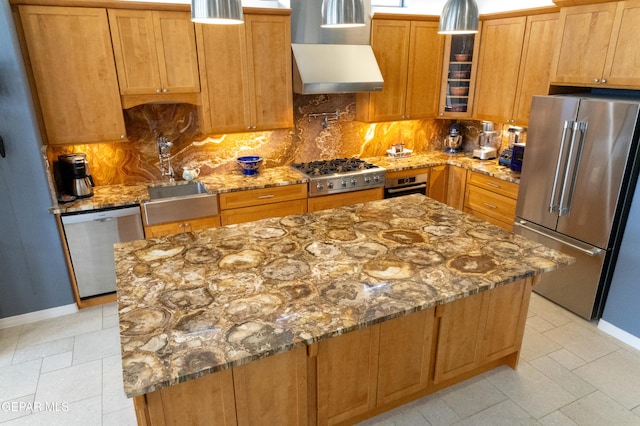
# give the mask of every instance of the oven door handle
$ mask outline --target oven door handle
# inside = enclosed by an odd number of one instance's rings
[[[428,186],[425,184],[420,184],[418,185],[394,189],[389,189],[391,188],[386,189],[388,193],[393,194],[397,193],[410,191],[413,190],[426,188]]]

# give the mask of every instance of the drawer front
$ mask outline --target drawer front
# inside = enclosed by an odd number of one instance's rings
[[[326,196],[310,198],[308,200],[308,211],[312,212],[340,207],[383,199],[384,193],[384,188],[376,188],[372,189],[349,192],[330,195]]]
[[[518,194],[519,185],[515,183],[503,180],[487,175],[475,172],[470,172],[468,184],[477,186],[504,196],[515,199],[517,198]]]
[[[221,210],[246,207],[268,204],[273,203],[307,198],[307,184],[295,184],[282,186],[224,193],[219,194],[219,201]]]
[[[265,206],[265,205],[246,207],[236,209],[224,210],[221,213],[221,222],[223,226],[228,225],[249,222],[272,217],[280,217],[290,215],[306,213],[307,209],[307,203],[306,199],[297,200],[274,203]]]
[[[472,185],[468,185],[465,198],[465,207],[494,218],[502,222],[508,223],[513,221],[515,217],[516,200]]]

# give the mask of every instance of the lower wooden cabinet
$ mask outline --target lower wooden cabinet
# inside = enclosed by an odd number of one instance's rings
[[[294,350],[278,354],[259,361],[243,365],[233,369],[233,381],[235,393],[237,420],[238,426],[269,424],[273,425],[294,426],[306,425],[308,421],[307,380],[307,353],[305,347],[300,347]],[[216,417],[210,419],[215,424]]]
[[[377,399],[377,405],[388,404],[407,396],[428,389],[431,367],[431,351],[434,333],[433,329],[435,308],[426,310],[385,322],[380,324],[380,334]]]
[[[515,367],[518,360],[532,286],[536,278],[529,278],[468,297],[340,335],[256,361],[136,397],[134,403],[139,425],[207,425],[212,423],[224,425],[350,425],[479,374],[503,364]]]
[[[271,217],[278,217],[295,214],[301,214],[307,212],[307,184],[302,184],[289,185],[223,193],[219,194],[219,198],[221,213],[222,226],[258,220]]]
[[[349,192],[330,195],[311,198],[308,199],[308,211],[312,212],[346,206],[354,204],[384,199],[384,188],[376,188],[371,189]]]
[[[376,408],[376,396],[378,372],[379,335],[380,329],[379,324],[319,342],[317,364],[317,402],[318,406],[317,417],[318,425],[333,425],[352,418]]]
[[[481,293],[439,306],[436,311],[436,319],[438,326],[438,342],[435,357],[435,365],[433,379],[435,385],[450,381],[455,381],[466,374],[503,357],[513,355],[514,359],[510,361],[514,369],[522,341],[532,285],[532,278],[496,288],[490,291]]]
[[[193,219],[187,221],[173,222],[154,225],[144,227],[145,238],[153,238],[187,232],[191,232],[220,226],[220,216],[215,216]]]
[[[438,201],[440,201],[460,210],[463,209],[467,171],[464,168],[451,165],[443,165],[431,167],[430,172],[429,187],[428,196]]]
[[[178,385],[169,387],[134,398],[134,403],[138,426],[163,425],[210,425],[211,419],[215,419],[217,424],[224,426],[229,426],[237,424],[232,370],[225,370],[209,375]],[[203,403],[203,398],[206,394],[206,403]]]
[[[519,186],[517,184],[480,173],[469,171],[468,175],[464,201],[464,211],[512,232]]]

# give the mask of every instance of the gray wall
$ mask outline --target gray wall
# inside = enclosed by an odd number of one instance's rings
[[[6,158],[0,158],[0,318],[4,318],[45,309],[74,303],[62,249],[54,217],[48,211],[52,204],[41,154],[41,140],[35,117],[23,63],[16,36],[12,13],[7,0],[0,0],[2,4],[0,11],[0,136],[4,141],[6,149]]]
[[[634,195],[619,254],[605,306],[602,319],[607,322],[635,336],[640,338],[640,217],[640,183]]]

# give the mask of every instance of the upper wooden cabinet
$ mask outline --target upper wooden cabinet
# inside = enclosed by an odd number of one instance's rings
[[[95,8],[56,7],[42,6],[20,6],[19,10],[28,54],[27,64],[31,67],[47,140],[51,144],[75,144],[124,140],[126,135],[106,10]]]
[[[480,35],[483,30],[480,24],[478,33],[474,34],[450,35],[445,36],[444,61],[441,74],[439,116],[454,118],[466,118],[471,117],[474,99],[477,68],[477,61],[480,43]]]
[[[532,95],[547,95],[549,85],[549,71],[553,57],[553,49],[541,48],[541,46],[551,46],[555,39],[555,30],[558,19],[557,13],[488,20],[483,22],[483,30],[476,86],[476,100],[474,106],[474,118],[505,123],[527,125]]]
[[[179,12],[131,10],[121,9],[109,9],[108,13],[121,95],[156,95],[158,100],[171,100],[170,96],[175,94],[196,93],[200,92],[200,86],[194,30],[189,13]]]
[[[430,21],[377,18],[372,21],[372,31],[371,44],[384,79],[384,89],[380,92],[357,94],[357,119],[361,121],[385,121],[436,117],[438,112],[438,96],[444,44],[444,38],[437,33],[438,22]]]
[[[552,82],[559,84],[616,87],[640,87],[640,76],[637,65],[640,60],[640,48],[637,41],[637,30],[640,26],[640,0],[624,1],[594,4],[562,8],[560,13],[559,32],[556,42],[557,46],[556,56],[552,68]]]
[[[274,9],[272,14],[245,14],[243,25],[206,25],[196,24],[196,32],[202,88],[203,118],[203,130],[208,133],[217,132],[222,133],[293,127],[293,107],[290,26],[289,10]]]

